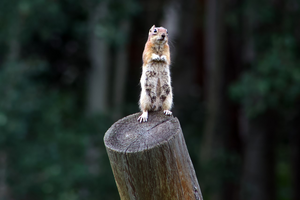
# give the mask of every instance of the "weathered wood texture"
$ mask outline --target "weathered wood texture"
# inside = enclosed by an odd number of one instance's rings
[[[148,122],[144,123],[140,123],[136,120],[141,113],[134,114],[126,117],[116,122],[106,133],[104,137],[105,144],[121,200],[134,200],[132,199],[142,200],[203,200],[202,195],[191,160],[189,155],[178,119],[173,117],[166,116],[161,112],[150,112]]]

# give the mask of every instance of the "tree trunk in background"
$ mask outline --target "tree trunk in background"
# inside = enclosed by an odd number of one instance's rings
[[[89,46],[89,55],[91,70],[90,68],[87,86],[87,114],[91,115],[96,114],[106,114],[108,111],[108,97],[109,75],[109,45],[106,40],[102,38],[99,34],[101,30],[99,26],[100,22],[104,21],[107,16],[108,12],[108,1],[103,1],[98,4],[94,4],[94,1],[86,1],[86,2],[89,13],[89,17],[88,21],[89,25],[89,34],[88,38]],[[100,156],[104,153],[95,142],[98,139],[95,139],[96,135],[90,137],[89,140],[86,151],[86,164],[88,167],[89,173],[95,176],[99,176],[102,171],[101,166],[99,162]]]
[[[210,0],[206,1],[205,12],[205,31],[204,35],[205,49],[205,91],[206,119],[201,152],[201,157],[202,165],[208,167],[220,154],[223,147],[222,139],[226,128],[221,125],[221,119],[223,99],[222,91],[223,77],[223,66],[224,68],[223,60],[224,54],[223,50],[224,32],[224,2],[220,0]],[[216,191],[212,191],[211,196],[205,198],[212,199],[221,199],[221,193],[217,193],[217,191],[221,191],[217,185],[222,182],[220,177],[214,176],[209,177],[211,183],[210,187]]]
[[[96,113],[106,113],[108,110],[108,90],[109,68],[109,46],[105,40],[99,37],[99,29],[97,29],[97,25],[99,21],[104,19],[108,13],[107,2],[105,1],[95,6],[90,6],[89,11],[89,32],[90,30],[89,39],[89,53],[91,68],[89,75],[87,87],[87,112],[91,114]]]
[[[113,119],[118,119],[123,116],[122,115],[122,104],[124,103],[125,91],[127,77],[128,65],[128,48],[127,50],[128,44],[128,40],[125,41],[125,42],[121,44],[117,47],[116,58],[116,63],[114,78],[114,82],[113,103],[114,114]],[[119,31],[125,34],[124,38],[128,38],[130,27],[130,22],[127,18],[127,20],[123,20],[119,29]]]
[[[205,28],[205,67],[206,75],[205,84],[206,100],[205,98],[206,106],[206,113],[207,113],[204,133],[204,137],[201,154],[202,160],[206,161],[211,159],[215,154],[217,149],[221,148],[221,132],[217,131],[223,129],[218,126],[220,121],[220,117],[222,110],[222,95],[221,87],[222,89],[223,71],[223,54],[222,50],[223,44],[223,26],[222,19],[224,18],[223,14],[222,1],[214,0],[210,0],[206,2],[205,17],[206,15]]]
[[[271,200],[275,199],[274,191],[275,185],[275,170],[274,172],[275,165],[274,156],[275,140],[274,138],[276,134],[274,130],[272,130],[273,124],[277,122],[270,119],[273,119],[272,115],[267,113],[252,120],[249,119],[244,111],[244,107],[239,114],[239,122],[240,132],[243,143],[243,160],[241,192],[241,199],[252,200]],[[255,8],[248,6],[244,13],[243,36],[244,41],[243,56],[243,67],[251,67],[255,59],[254,36],[254,28],[258,22],[254,21],[256,13]]]
[[[195,16],[199,15],[199,10],[194,8],[199,8],[199,4],[196,0],[192,0],[188,3],[176,0],[177,1],[168,1],[164,8],[165,15],[163,21],[168,29],[169,35],[169,42],[171,54],[171,70],[172,82],[174,97],[174,106],[172,109],[175,114],[180,118],[185,118],[186,121],[192,121],[184,113],[188,112],[191,119],[195,112],[196,103],[192,103],[190,99],[195,99],[195,95],[200,100],[199,88],[197,84],[199,78],[197,72],[200,67],[202,61],[198,62],[201,55],[199,55],[199,49],[203,50],[202,44],[198,44],[197,38],[202,42],[202,38],[197,37],[197,27],[194,25],[197,24],[198,20]]]
[[[179,33],[179,26],[181,13],[180,12],[180,6],[181,8],[180,1],[178,0],[171,0],[173,1],[168,1],[164,7],[164,16],[161,23],[167,29],[170,34],[169,39],[169,44],[170,44],[178,37]],[[172,60],[176,57],[176,48],[175,48],[171,45],[170,45]]]
[[[292,200],[299,200],[300,196],[300,156],[300,137],[299,130],[298,132],[293,134],[291,145],[292,151]]]
[[[242,188],[241,199],[252,200],[274,200],[275,198],[274,190],[275,186],[275,163],[274,158],[275,138],[276,132],[270,128],[274,125],[275,120],[271,120],[272,118],[271,116],[266,114],[253,120],[246,119],[244,113],[242,117],[244,122],[244,126],[248,128],[243,132],[244,150],[244,160],[243,167],[242,184]]]
[[[295,109],[295,112],[297,109],[298,113],[297,115],[293,120],[293,124],[291,125],[292,129],[292,133],[290,135],[291,156],[291,168],[292,174],[291,172],[292,184],[292,200],[298,200],[300,197],[300,136],[299,132],[300,128],[299,124],[300,116],[299,109],[300,109],[298,105]]]
[[[7,161],[7,157],[5,152],[1,152],[0,150],[0,199],[3,200],[7,200],[8,198],[7,194],[7,190],[6,175]]]

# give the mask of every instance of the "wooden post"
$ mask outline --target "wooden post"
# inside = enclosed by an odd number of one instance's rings
[[[148,122],[144,123],[140,123],[136,120],[141,113],[134,114],[126,117],[116,122],[106,133],[104,137],[104,141],[112,169],[121,199],[122,200],[203,200],[201,192],[191,160],[189,155],[178,119],[171,116],[166,116],[161,112],[150,112]]]

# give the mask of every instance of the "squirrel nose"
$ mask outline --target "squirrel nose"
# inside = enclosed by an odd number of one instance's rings
[[[164,32],[162,35],[162,38],[166,37],[165,36]]]

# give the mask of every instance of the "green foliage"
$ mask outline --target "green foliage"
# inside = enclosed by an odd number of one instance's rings
[[[285,36],[286,37],[273,37],[271,47],[266,51],[258,59],[250,70],[244,73],[238,82],[233,85],[230,90],[230,93],[233,99],[242,103],[248,116],[254,117],[263,113],[268,109],[282,111],[279,109],[286,109],[291,107],[299,100],[298,98],[300,94],[300,74],[299,61],[296,57],[295,52],[294,42],[293,38]]]
[[[87,68],[87,46],[90,16],[93,9],[102,3],[107,3],[108,7],[106,18],[102,21],[97,22],[99,37],[103,37],[112,44],[120,44],[129,39],[119,30],[124,19],[128,18],[138,11],[138,5],[135,0],[125,1],[116,1],[94,0],[83,1],[65,0],[59,1],[37,0],[0,0],[0,7],[0,148],[0,153],[5,154],[7,158],[6,166],[2,166],[6,171],[5,175],[7,187],[13,199],[49,200],[110,199],[118,199],[118,194],[104,146],[103,141],[104,133],[112,123],[110,116],[85,116],[84,111],[85,75]],[[64,83],[65,78],[70,72],[74,84],[71,86]]]
[[[140,8],[136,1],[132,0],[127,0],[129,1],[107,1],[107,7],[108,11],[102,10],[107,13],[104,18],[101,19],[97,25],[96,30],[96,35],[100,38],[105,39],[105,40],[113,45],[117,46],[122,45],[127,42],[128,42],[129,38],[129,37],[128,33],[122,30],[122,26],[126,26],[126,23],[130,23],[129,21],[131,17],[139,12],[140,12]]]
[[[227,186],[223,183],[230,184],[237,184],[241,171],[242,162],[240,157],[236,153],[231,151],[227,151],[223,149],[219,149],[214,155],[214,157],[208,162],[203,162],[201,167],[199,170],[200,174],[199,175],[199,182],[200,180],[205,183],[204,187],[200,185],[201,189],[203,193],[212,194],[216,194],[224,188]]]
[[[112,122],[103,117],[92,118],[88,118],[84,116],[75,101],[76,97],[74,93],[70,92],[65,92],[48,88],[35,78],[46,69],[45,63],[36,61],[30,62],[26,62],[22,61],[17,63],[6,63],[2,68],[0,72],[0,79],[2,83],[0,86],[1,97],[0,102],[0,140],[1,152],[5,152],[8,158],[7,165],[7,178],[11,192],[16,199],[59,199],[63,200],[82,199],[99,199],[106,196],[108,200],[111,196],[116,198],[117,194],[111,171],[106,156],[101,152],[105,151],[102,140],[104,133]],[[93,147],[98,151],[99,156],[90,163],[88,150]],[[92,164],[97,166],[101,170],[95,174],[89,168]]]

